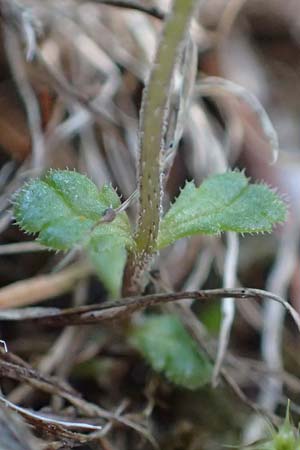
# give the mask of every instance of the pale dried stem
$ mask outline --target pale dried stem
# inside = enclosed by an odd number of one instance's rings
[[[271,412],[275,410],[281,398],[283,381],[281,374],[283,369],[282,352],[282,343],[283,327],[285,315],[285,310],[282,305],[266,302],[264,306],[263,317],[263,324],[261,348],[262,356],[271,374],[263,377],[260,384],[260,393],[258,401],[262,408]],[[285,231],[280,241],[280,245],[275,263],[266,284],[267,288],[273,292],[284,297],[287,293],[290,281],[296,267],[298,255],[298,243],[300,238],[299,227],[299,220],[295,220]],[[265,421],[259,416],[255,416],[250,419],[244,433],[244,442],[252,442],[258,440],[263,436],[266,426]]]
[[[92,272],[92,269],[85,263],[78,263],[56,274],[42,275],[31,278],[13,283],[0,289],[0,309],[23,306],[36,303],[47,300],[72,290],[77,281],[84,278]]]
[[[36,252],[40,252],[45,251],[48,249],[47,248],[34,241],[28,241],[26,242],[22,242],[7,244],[0,245],[0,255],[7,255],[23,253]]]
[[[105,107],[99,102],[99,98],[91,99],[81,93],[67,81],[63,74],[58,71],[57,68],[50,64],[48,62],[44,57],[43,53],[37,48],[36,55],[37,59],[46,72],[48,76],[50,81],[59,93],[67,99],[80,105],[84,107],[89,112],[94,115],[94,118],[96,121],[98,116],[102,117],[107,120],[115,124],[115,120],[111,110],[112,105],[105,105]],[[86,121],[89,122],[89,116],[86,115],[86,111],[82,111],[81,114],[83,114]]]
[[[4,42],[6,53],[14,79],[19,90],[21,96],[23,100],[27,115],[32,142],[32,167],[40,171],[45,165],[46,151],[42,127],[40,111],[38,101],[34,91],[28,79],[27,75],[20,42],[17,34],[11,26],[5,24],[3,28],[4,32]]]
[[[196,87],[195,91],[196,95],[222,96],[230,96],[246,103],[260,123],[264,135],[270,146],[272,154],[272,163],[275,163],[278,157],[279,150],[279,146],[277,134],[267,113],[261,104],[255,96],[245,88],[233,82],[217,77],[208,77],[200,81],[202,82]]]
[[[217,33],[217,39],[219,46],[223,45],[225,40],[227,39],[238,16],[240,12],[247,0],[229,0],[226,4],[220,21],[219,21]]]
[[[214,386],[217,386],[218,378],[222,364],[224,360],[229,341],[230,334],[235,314],[235,302],[233,298],[223,299],[221,308],[222,310],[222,320],[219,338],[218,350],[215,363],[212,382]],[[236,276],[238,259],[239,249],[239,241],[236,233],[231,232],[227,234],[227,247],[224,264],[224,272],[223,283],[225,288],[233,288],[236,284]]]
[[[72,364],[72,358],[68,358],[68,361],[65,360],[65,355],[70,353],[70,348],[78,345],[78,341],[82,342],[82,338],[85,333],[82,329],[80,330],[76,327],[64,329],[45,356],[44,354],[37,365],[37,369],[44,374],[50,374],[58,367],[63,370],[71,364]],[[33,391],[33,387],[24,383],[19,385],[11,391],[8,397],[11,402],[18,403],[23,403]],[[73,297],[74,299],[74,306],[80,306],[85,302],[87,293],[87,280],[81,280],[78,284],[74,291]],[[59,396],[53,396],[57,399]],[[56,408],[58,411],[60,408]],[[61,398],[59,398],[60,402]]]

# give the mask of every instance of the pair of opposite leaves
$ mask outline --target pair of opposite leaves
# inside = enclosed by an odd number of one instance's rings
[[[51,249],[67,251],[77,246],[84,247],[100,278],[112,296],[117,297],[119,294],[123,271],[128,251],[134,251],[135,244],[129,220],[126,212],[119,213],[112,222],[101,224],[101,220],[108,208],[119,208],[121,199],[110,185],[104,185],[99,191],[94,183],[85,176],[74,171],[60,170],[51,170],[43,178],[30,181],[15,196],[15,218],[20,227],[26,232],[39,234],[37,241]],[[215,175],[207,179],[197,188],[192,181],[187,183],[172,206],[162,219],[156,249],[160,250],[181,238],[197,234],[215,234],[225,231],[244,233],[270,232],[274,224],[285,220],[286,206],[275,193],[263,184],[250,184],[243,172],[227,172],[227,173]]]

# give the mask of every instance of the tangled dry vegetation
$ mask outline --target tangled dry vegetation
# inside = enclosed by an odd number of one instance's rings
[[[291,298],[293,319],[299,320],[295,310],[300,312],[299,255],[299,111],[298,78],[300,55],[299,1],[213,0],[200,2],[199,14],[192,22],[190,38],[182,64],[177,71],[171,96],[166,138],[166,205],[177,196],[186,179],[194,179],[198,185],[208,175],[236,167],[245,168],[248,175],[278,188],[288,198],[290,213],[287,223],[276,228],[273,234],[239,239],[232,232],[222,236],[197,236],[189,240],[181,240],[160,255],[149,274],[148,295],[117,303],[107,303],[107,294],[80,251],[58,254],[51,253],[20,231],[13,223],[12,196],[29,178],[39,176],[49,168],[74,169],[89,176],[97,186],[111,182],[126,201],[131,219],[136,216],[136,166],[139,143],[139,113],[142,91],[150,71],[162,25],[170,7],[169,1],[129,0],[0,0],[1,35],[0,134],[0,235],[0,323],[3,346],[0,352],[0,450],[48,450],[73,448],[115,450],[162,448],[172,450],[214,450],[225,444],[243,445],[269,435],[269,424],[280,425],[289,397],[294,423],[298,423],[300,382],[299,336],[293,321],[287,314],[281,299]],[[194,391],[176,387],[151,369],[125,338],[131,321],[139,321],[139,310],[148,306],[161,309],[178,315],[198,346],[216,364],[212,383]],[[255,95],[268,113],[279,136],[280,148],[278,157],[273,130],[267,117],[257,106]],[[216,289],[212,295],[199,289]],[[275,294],[267,298],[264,289]],[[233,303],[233,297],[245,300]],[[199,301],[214,297],[210,302]]]

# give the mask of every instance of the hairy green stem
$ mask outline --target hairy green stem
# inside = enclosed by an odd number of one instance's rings
[[[161,151],[164,146],[164,137],[168,110],[168,106],[174,71],[185,44],[188,27],[199,0],[174,0],[173,7],[166,21],[148,84],[144,92],[141,110],[140,142],[139,177],[139,214],[136,235],[136,253],[129,260],[125,276],[125,291],[128,291],[128,285],[136,285],[147,263],[156,250],[156,244],[159,230],[161,211],[162,189]]]

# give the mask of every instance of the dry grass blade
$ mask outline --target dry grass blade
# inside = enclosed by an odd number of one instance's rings
[[[79,263],[72,266],[58,273],[38,276],[21,281],[16,282],[0,289],[0,309],[11,307],[15,307],[24,306],[52,298],[74,289],[74,287],[79,280],[84,278],[91,273],[91,269],[87,264]]]
[[[95,3],[99,3],[123,8],[136,10],[145,13],[158,19],[163,20],[165,17],[165,13],[155,6],[154,4],[149,6],[143,5],[138,1],[134,0],[94,0]]]
[[[230,334],[235,315],[235,304],[234,299],[229,297],[222,300],[222,321],[219,336],[218,350],[213,375],[213,386],[217,385],[219,373],[229,344]],[[227,233],[227,249],[224,264],[224,285],[226,288],[230,288],[236,285],[236,276],[238,259],[239,249],[239,243],[238,236],[234,233]]]
[[[269,411],[275,411],[282,395],[283,389],[283,378],[281,375],[284,367],[283,350],[283,341],[285,310],[278,304],[268,304],[267,301],[264,305],[261,349],[262,357],[271,373],[260,378],[259,386],[260,390],[258,401],[261,407]],[[299,227],[299,219],[289,225],[281,238],[276,260],[267,280],[267,284],[268,288],[282,296],[287,295],[289,285],[297,264],[298,256],[297,244],[300,238]],[[261,438],[264,434],[267,425],[261,416],[253,416],[245,428],[244,435],[244,443],[252,442]]]
[[[82,106],[97,118],[99,116],[115,124],[115,120],[113,115],[110,110],[112,105],[104,107],[101,103],[99,105],[98,99],[90,99],[85,95],[80,92],[67,81],[64,77],[62,73],[58,72],[58,70],[45,59],[43,53],[37,49],[36,56],[39,62],[44,69],[50,81],[54,86],[59,93],[68,100]]]
[[[32,168],[38,170],[42,170],[45,165],[46,150],[42,128],[42,121],[37,98],[27,76],[21,46],[18,35],[13,29],[6,25],[4,28],[4,42],[7,56],[10,63],[11,70],[13,74],[21,96],[23,100],[26,109],[32,142]]]
[[[245,88],[233,82],[217,77],[209,77],[202,80],[195,90],[196,94],[212,96],[226,96],[230,95],[239,99],[246,103],[257,118],[263,130],[265,137],[269,143],[272,153],[272,162],[275,163],[277,159],[279,151],[279,146],[277,134],[268,115],[263,107],[255,96]]]
[[[9,244],[6,244],[0,245],[0,255],[19,254],[19,253],[34,252],[47,251],[46,247],[45,247],[34,241],[30,242],[21,242]]]

